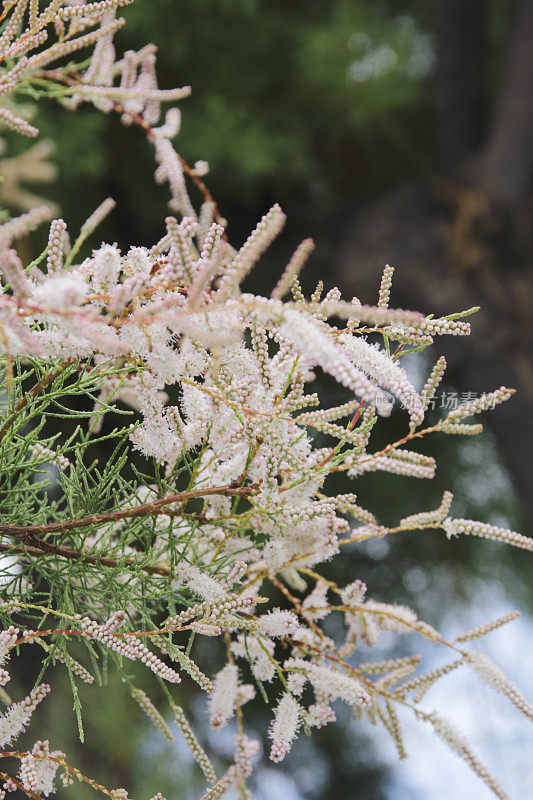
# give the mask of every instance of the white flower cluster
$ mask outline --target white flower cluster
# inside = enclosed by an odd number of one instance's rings
[[[59,760],[66,756],[60,751],[50,751],[49,741],[45,740],[36,742],[31,752],[26,755],[21,759],[20,776],[23,787],[32,792],[39,792],[46,796],[55,792],[54,779],[56,773],[61,764]]]
[[[281,761],[289,750],[292,743],[295,738],[301,723],[302,713],[302,709],[292,695],[288,693],[284,693],[281,698],[276,709],[271,727],[269,731],[269,736],[273,741],[271,749],[270,757],[272,761],[277,762]]]
[[[4,713],[0,715],[0,746],[2,747],[10,743],[22,733],[29,721],[34,710],[50,690],[49,684],[41,684],[28,694],[23,700],[11,705]]]
[[[214,681],[214,689],[209,701],[210,705],[210,721],[213,728],[220,728],[226,725],[229,719],[233,716],[237,700],[238,688],[238,672],[237,668],[234,664],[228,663],[217,675]]]
[[[1,796],[20,788],[29,796],[37,797],[55,792],[54,778],[59,767],[64,766],[65,755],[60,751],[50,751],[49,741],[36,741],[31,751],[23,752],[14,751],[12,755],[20,760],[19,782],[7,777],[3,785]],[[6,749],[25,731],[36,708],[50,691],[50,685],[43,683],[38,685],[22,700],[11,704],[0,716],[0,747]],[[0,632],[0,663],[4,663],[10,658],[10,652],[16,644],[25,641],[31,641],[32,631],[27,631],[19,638],[19,629],[11,627]],[[9,680],[10,676],[6,669],[1,668],[3,686]],[[65,771],[61,777],[65,786],[71,781]],[[3,755],[10,755],[9,748]],[[4,692],[4,699],[8,697]]]

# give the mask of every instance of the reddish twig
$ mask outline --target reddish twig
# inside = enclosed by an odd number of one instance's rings
[[[52,545],[45,541],[31,537],[31,543],[23,546],[13,546],[0,542],[0,552],[13,553],[36,556],[40,556],[48,554],[58,556],[68,560],[81,561],[97,566],[115,568],[120,566],[138,568],[147,573],[167,577],[171,574],[169,569],[160,566],[148,564],[140,564],[131,559],[114,559],[101,555],[92,555],[73,550],[64,546]]]
[[[102,524],[128,518],[139,518],[166,513],[160,510],[171,504],[178,503],[184,503],[191,500],[209,496],[242,496],[246,497],[256,493],[258,489],[258,483],[246,487],[230,485],[191,490],[168,496],[131,508],[122,509],[112,512],[105,512],[82,518],[47,524],[22,526],[13,524],[0,524],[0,534],[5,534],[25,539],[41,534],[59,533]]]

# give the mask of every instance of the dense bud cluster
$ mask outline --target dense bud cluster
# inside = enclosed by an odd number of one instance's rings
[[[66,756],[60,751],[50,751],[49,741],[36,741],[31,753],[21,758],[20,776],[23,787],[33,792],[39,792],[47,796],[55,791],[54,782],[55,775],[60,765],[57,759],[62,759]]]
[[[123,656],[131,660],[139,660],[146,665],[157,675],[163,679],[172,683],[181,683],[181,676],[163,662],[142,643],[138,638],[131,636],[122,638],[114,634],[115,626],[115,619],[111,624],[107,623],[100,625],[88,618],[83,618],[81,622],[82,629],[89,637],[98,641]]]
[[[7,709],[0,717],[0,748],[10,743],[19,736],[29,722],[33,712],[39,704],[50,691],[50,686],[47,684],[40,684],[21,701],[10,706]]]
[[[448,517],[442,522],[442,526],[449,538],[460,535],[460,534],[477,536],[507,543],[523,549],[533,550],[533,540],[529,537],[523,535],[514,531],[485,523],[460,518],[452,519]]]

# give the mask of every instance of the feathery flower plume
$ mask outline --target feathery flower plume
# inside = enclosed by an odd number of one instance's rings
[[[150,700],[144,691],[135,687],[130,690],[132,695],[132,696],[140,707],[153,723],[155,727],[159,730],[168,741],[173,741],[174,738],[167,723]]]
[[[494,540],[506,543],[522,549],[533,550],[533,539],[518,533],[509,529],[505,529],[485,523],[459,518],[452,518],[448,517],[442,522],[442,526],[445,531],[448,538],[460,535],[471,535]]]
[[[481,396],[460,406],[449,413],[446,419],[448,423],[456,423],[465,418],[481,412],[485,410],[494,408],[496,405],[506,401],[514,394],[514,390],[502,386],[497,390]]]
[[[217,293],[217,300],[230,296],[241,283],[251,270],[255,264],[284,226],[286,218],[280,207],[276,204],[265,214],[245,243],[237,253],[221,280]]]
[[[0,714],[0,748],[9,744],[23,732],[29,722],[33,712],[39,704],[50,691],[50,686],[47,684],[40,684],[21,701],[10,706],[4,713]]]
[[[280,762],[290,750],[293,741],[296,737],[301,721],[302,709],[292,695],[286,692],[282,696],[276,708],[271,726],[269,730],[269,738],[273,741],[270,753],[270,759],[275,762]]]
[[[411,515],[400,520],[399,525],[406,528],[441,523],[447,516],[453,500],[453,494],[445,490],[441,503],[438,508],[432,511],[425,512],[421,512]]]
[[[433,368],[425,384],[421,393],[421,401],[425,412],[434,396],[435,392],[441,381],[447,366],[446,360],[444,356],[440,356]]]
[[[388,308],[390,297],[390,292],[394,270],[394,268],[387,264],[383,271],[379,292],[378,307],[383,308]]]
[[[454,752],[467,763],[474,772],[480,777],[499,800],[509,800],[508,796],[498,782],[488,771],[473,752],[464,736],[457,731],[449,721],[435,712],[429,714],[425,714],[422,718],[431,724],[436,735]]]
[[[216,780],[216,775],[210,760],[204,750],[201,746],[188,721],[182,708],[172,703],[176,723],[180,729],[189,748],[193,756],[198,763],[208,781],[213,784]]]
[[[533,720],[533,707],[513,683],[509,679],[501,668],[492,661],[486,654],[472,651],[467,654],[465,658],[482,680],[492,688],[504,694],[518,709],[522,713],[531,720]]]
[[[278,282],[272,292],[271,297],[274,299],[282,299],[285,294],[289,291],[294,279],[298,277],[307,260],[316,247],[312,239],[305,239],[300,244],[295,251]]]
[[[237,699],[238,685],[238,672],[237,668],[234,664],[228,663],[217,675],[213,683],[214,686],[213,691],[209,699],[210,721],[211,726],[215,728],[221,728],[225,726],[234,713]]]
[[[520,616],[520,611],[514,610],[505,615],[456,637],[455,642],[460,643],[470,641],[481,637],[499,628]]]

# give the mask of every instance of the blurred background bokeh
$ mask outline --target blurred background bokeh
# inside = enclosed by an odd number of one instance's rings
[[[444,488],[455,492],[454,515],[480,519],[533,534],[533,368],[531,359],[533,295],[533,0],[147,0],[138,0],[124,12],[128,24],[116,40],[125,49],[157,42],[161,87],[191,84],[194,94],[182,104],[182,127],[175,145],[190,163],[203,158],[212,166],[206,181],[229,225],[230,240],[238,245],[273,201],[288,213],[287,229],[249,281],[255,291],[268,294],[292,249],[303,237],[312,236],[318,245],[303,282],[309,290],[319,278],[366,302],[375,302],[382,265],[395,265],[392,304],[440,314],[480,305],[470,341],[441,340],[440,349],[412,362],[412,378],[420,386],[441,351],[449,361],[445,393],[481,392],[505,384],[520,389],[511,402],[485,417],[486,431],[474,440],[435,439],[424,446],[439,459],[438,477],[429,485],[411,478],[364,476],[355,487],[360,501],[386,523],[417,510],[437,506]],[[487,640],[484,646],[526,693],[531,687],[533,590],[527,555],[486,541],[448,541],[439,533],[419,533],[351,549],[331,568],[338,580],[366,579],[372,597],[411,604],[422,617],[451,637],[517,607],[523,617]],[[464,765],[431,740],[430,733],[404,716],[410,761],[399,763],[385,733],[359,724],[339,708],[339,723],[300,743],[276,771],[263,760],[255,775],[254,796],[259,800],[483,800],[490,795]],[[106,195],[119,203],[98,236],[123,246],[151,244],[163,234],[167,189],[153,183],[153,152],[139,130],[121,127],[119,118],[84,109],[72,116],[51,103],[40,110],[42,136],[56,141],[57,181],[53,186],[24,184],[56,202],[73,232]],[[131,796],[148,797],[158,788],[170,800],[188,800],[201,794],[200,780],[181,743],[167,744],[137,712],[117,676],[111,676],[105,702],[97,687],[83,691],[86,743],[77,760],[106,785],[130,787]],[[466,674],[455,673],[428,695],[427,708],[441,707],[466,734],[514,798],[533,797],[532,734],[509,706]],[[71,753],[77,732],[67,683],[45,706],[59,734],[53,745]],[[208,733],[203,702],[192,693],[179,698],[223,760],[231,735]],[[420,641],[399,642],[384,638],[383,655],[419,652]],[[264,737],[267,721],[261,702],[255,702],[251,724]],[[444,653],[422,646],[428,669],[443,662]],[[72,799],[90,796],[82,786],[69,788]],[[399,433],[406,421],[392,418]],[[18,146],[9,139],[11,157]]]

